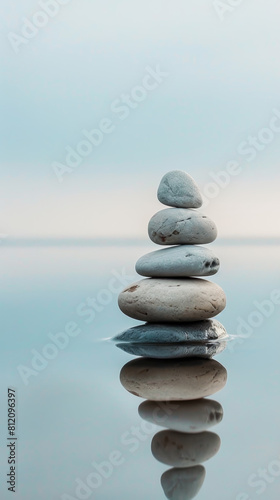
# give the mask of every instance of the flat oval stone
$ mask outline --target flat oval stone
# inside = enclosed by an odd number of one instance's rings
[[[213,340],[224,339],[228,336],[226,329],[217,319],[208,319],[194,322],[180,323],[148,323],[127,329],[115,336],[112,340],[119,342],[123,342],[147,344],[156,343],[154,344],[165,343],[170,344],[177,343],[209,341]]]
[[[164,360],[145,358],[139,358],[131,361],[122,368],[120,375],[120,380],[125,389],[136,396],[153,401],[174,401],[199,399],[213,394],[220,390],[225,386],[227,378],[227,371],[221,364],[214,360],[193,358],[174,360]]]
[[[217,229],[215,223],[209,218],[200,212],[192,209],[168,208],[170,209],[164,209],[156,213],[151,219],[148,226],[149,237],[154,243],[162,245],[179,245],[202,244],[212,243],[217,237]]]
[[[208,319],[194,322],[180,323],[148,323],[127,329],[115,336],[112,340],[119,342],[123,342],[147,344],[161,344],[165,343],[170,344],[177,343],[209,341],[213,340],[224,339],[228,336],[226,329],[217,319]]]
[[[204,276],[208,276],[216,274],[218,272],[220,265],[220,261],[212,251],[207,248],[193,245],[182,245],[159,250],[146,254],[139,259],[136,264],[136,272],[142,276],[151,277],[181,277]]]
[[[185,433],[169,430],[164,430],[157,433],[153,438],[151,446],[153,456],[159,461],[165,464],[176,467],[189,467],[200,464],[210,459],[219,451],[221,443],[219,436],[216,434],[208,431],[194,434]]]
[[[198,343],[172,344],[146,344],[124,342],[117,344],[117,347],[130,354],[136,356],[142,356],[159,359],[165,359],[188,358],[196,357],[201,358],[211,358],[221,353],[226,347],[226,342],[202,343],[203,342]]]
[[[165,496],[170,500],[191,500],[197,495],[203,484],[205,477],[206,473],[204,467],[200,465],[188,468],[173,468],[163,473],[161,479],[161,483]]]
[[[192,401],[171,402],[173,403],[163,402],[145,401],[141,403],[138,409],[139,415],[145,420],[156,425],[180,432],[197,433],[204,431],[221,422],[223,418],[223,407],[216,401],[204,398]]]
[[[193,178],[185,172],[178,170],[173,170],[164,175],[160,183],[157,194],[158,200],[162,203],[169,206],[183,208],[198,208],[202,206],[203,201],[198,187]]]
[[[226,299],[224,291],[215,283],[197,278],[179,278],[175,279],[171,278],[147,278],[139,281],[124,289],[120,294],[118,299],[119,307],[123,313],[135,319],[150,322],[179,322],[198,321],[214,317],[224,309],[226,304]]]

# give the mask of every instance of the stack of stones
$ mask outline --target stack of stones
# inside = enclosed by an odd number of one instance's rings
[[[182,350],[177,351],[170,355],[170,349],[164,351],[159,345],[187,342],[196,343],[222,339],[226,336],[225,328],[216,320],[211,319],[221,312],[225,307],[226,303],[225,293],[220,286],[203,278],[215,274],[219,269],[219,258],[206,246],[196,246],[213,242],[217,236],[217,230],[214,222],[198,210],[202,205],[202,198],[198,187],[192,177],[184,172],[176,170],[167,173],[161,180],[158,190],[158,200],[169,207],[158,212],[151,218],[148,228],[149,237],[154,243],[171,247],[149,253],[141,257],[136,264],[136,271],[148,279],[143,279],[124,289],[119,296],[119,306],[123,313],[137,320],[145,320],[146,324],[132,328],[120,334],[115,338],[120,342],[128,342],[134,344],[154,344],[152,357],[180,357]],[[216,351],[204,351],[200,348],[191,351],[191,355],[210,357]],[[133,354],[140,353],[134,349]],[[146,355],[145,350],[141,355]]]
[[[222,420],[223,412],[220,403],[206,398],[224,388],[227,378],[226,369],[215,360],[198,358],[210,358],[226,346],[226,329],[214,317],[225,308],[226,301],[224,292],[218,285],[203,278],[216,274],[219,269],[219,260],[212,251],[201,245],[213,242],[217,235],[216,225],[209,218],[198,211],[203,203],[198,187],[189,175],[180,171],[173,171],[166,174],[159,185],[158,200],[169,207],[155,214],[150,221],[148,230],[150,238],[154,243],[171,247],[149,253],[138,260],[135,270],[145,278],[124,289],[119,296],[119,308],[127,315],[137,320],[145,320],[144,324],[126,330],[115,337],[118,347],[132,354],[142,356],[125,364],[120,373],[120,380],[125,389],[134,395],[147,400],[139,405],[139,414],[144,420],[166,428],[154,435],[151,445],[152,453],[157,460],[172,467],[162,474],[161,485],[168,500],[190,500],[198,494],[205,477],[205,469],[202,464],[218,452],[220,445],[220,437],[208,429]]]

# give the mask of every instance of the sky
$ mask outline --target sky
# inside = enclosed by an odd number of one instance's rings
[[[18,1],[1,3],[0,14],[2,19],[1,76],[2,95],[1,164],[0,234],[10,237],[147,237],[147,224],[153,214],[164,207],[157,201],[156,194],[161,177],[169,170],[178,169],[187,171],[196,179],[204,195],[205,203],[201,210],[215,220],[221,237],[279,237],[280,233],[276,220],[280,205],[279,191],[280,113],[279,83],[280,69],[278,62],[280,45],[279,24],[280,5],[276,0],[215,1],[211,0],[152,0],[132,1],[52,0],[27,0],[23,3]]]

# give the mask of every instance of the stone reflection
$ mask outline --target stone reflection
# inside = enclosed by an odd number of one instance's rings
[[[179,401],[175,403],[165,402],[144,401],[140,405],[138,410],[140,417],[161,427],[165,427],[176,431],[190,433],[199,433],[212,427],[222,421],[223,417],[223,407],[216,401],[205,398],[191,401]]]
[[[227,378],[227,372],[223,365],[215,360],[195,357],[174,359],[161,359],[140,357],[125,364],[120,372],[120,380],[125,389],[134,395],[147,400],[140,404],[138,411],[141,418],[164,429],[155,434],[151,443],[151,450],[155,459],[171,468],[162,474],[161,483],[165,496],[171,500],[188,500],[194,498],[198,493],[204,482],[206,471],[202,464],[216,455],[220,448],[221,442],[218,434],[208,430],[222,421],[223,415],[223,407],[216,401],[204,398],[219,391],[225,386]]]
[[[195,467],[180,469],[182,468],[174,468],[167,471],[162,475],[161,480],[161,484],[166,497],[171,500],[190,500],[196,496],[201,488],[203,484],[206,475],[205,468],[200,465]]]
[[[187,358],[193,357],[206,358],[211,358],[221,353],[226,348],[226,342],[205,343],[173,344],[162,344],[156,345],[152,344],[126,343],[122,343],[116,344],[118,348],[132,355],[162,359]]]
[[[195,434],[185,433],[169,430],[164,430],[157,433],[153,438],[151,447],[154,457],[159,461],[167,465],[175,467],[189,467],[200,464],[210,459],[219,451],[221,443],[218,435],[207,431]]]
[[[190,400],[202,398],[213,394],[222,389],[226,383],[227,377],[226,369],[218,362],[211,359],[189,358],[190,359],[163,360],[147,358],[137,358],[127,363],[122,369],[120,375],[120,379],[122,384],[128,391],[137,396],[154,401],[171,401]]]

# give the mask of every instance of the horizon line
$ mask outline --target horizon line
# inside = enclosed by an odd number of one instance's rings
[[[130,237],[118,237],[114,238],[98,237],[22,237],[10,237],[7,235],[0,235],[0,247],[23,246],[103,246],[114,246],[129,245],[133,246],[138,245],[154,245],[154,243],[148,239],[144,238]],[[215,240],[210,244],[238,244],[240,245],[253,244],[280,245],[280,237],[260,237],[254,236],[250,237],[235,236],[231,237],[222,237]],[[174,245],[166,245],[166,247],[172,246]],[[160,246],[164,248],[165,244]]]

